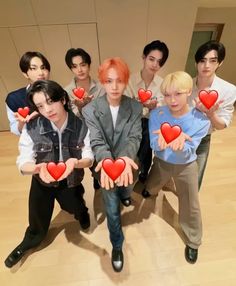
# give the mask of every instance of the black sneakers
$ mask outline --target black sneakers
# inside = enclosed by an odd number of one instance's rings
[[[82,229],[85,230],[89,228],[90,226],[90,217],[88,212],[82,212],[84,213],[80,214],[79,219],[80,224]]]
[[[25,252],[20,246],[17,246],[9,255],[4,262],[6,266],[6,267],[10,268],[16,264],[16,263],[20,261],[23,256],[24,256]]]
[[[123,268],[124,261],[122,249],[117,249],[113,248],[112,251],[112,255],[111,260],[112,266],[115,272],[121,272],[121,271]]]
[[[193,264],[197,261],[198,255],[198,249],[194,249],[190,247],[187,245],[186,244],[185,253],[185,258],[188,263]]]

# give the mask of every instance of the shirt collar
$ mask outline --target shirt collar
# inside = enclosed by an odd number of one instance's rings
[[[68,114],[67,112],[66,118],[61,128],[59,129],[54,123],[50,121],[51,125],[53,130],[59,133],[62,133],[65,129],[67,125],[68,121]]]

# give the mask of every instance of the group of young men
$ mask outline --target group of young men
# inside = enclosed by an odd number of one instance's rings
[[[22,258],[26,251],[40,244],[47,234],[52,215],[55,198],[63,209],[74,215],[75,219],[79,220],[82,229],[87,229],[90,225],[90,217],[83,197],[84,189],[82,182],[84,174],[83,168],[90,167],[94,179],[93,183],[94,189],[100,189],[102,193],[112,248],[111,262],[114,271],[120,272],[125,264],[122,248],[124,237],[122,230],[120,203],[127,207],[131,204],[131,193],[134,183],[134,172],[139,171],[139,180],[143,185],[142,196],[146,198],[159,191],[172,179],[179,202],[179,223],[186,238],[185,257],[189,263],[196,263],[202,235],[202,224],[198,192],[200,188],[209,152],[211,132],[215,129],[222,129],[228,126],[232,119],[236,94],[236,87],[216,76],[216,71],[223,62],[225,55],[225,48],[222,43],[211,41],[203,44],[197,51],[195,56],[197,72],[197,77],[193,80],[187,73],[180,71],[169,74],[163,79],[156,74],[168,58],[169,51],[165,43],[156,40],[143,47],[143,68],[136,74],[130,75],[128,65],[121,58],[108,58],[100,65],[98,73],[99,83],[90,77],[91,58],[89,54],[81,48],[68,50],[65,57],[66,64],[74,75],[72,82],[64,89],[56,82],[49,80],[50,64],[44,56],[37,52],[26,52],[20,60],[20,68],[25,77],[29,79],[29,86],[11,93],[6,97],[7,112],[10,123],[11,132],[20,135],[17,163],[19,170],[24,174],[32,174],[32,179],[29,198],[29,224],[22,242],[9,254],[5,261],[6,267],[12,267]],[[103,169],[103,161],[108,158],[115,160],[120,157],[125,163],[124,171],[114,182]],[[217,102],[209,109],[198,99],[199,90],[209,91],[215,89],[219,95]],[[181,129],[180,136],[167,143],[161,131],[162,124],[167,122],[171,125],[179,125]],[[48,162],[64,162],[66,168],[62,176],[56,181],[48,170]],[[151,98],[144,102],[140,102],[138,92],[141,88],[152,92]],[[30,114],[23,118],[18,112],[18,108],[30,106]],[[84,88],[85,93],[80,100],[74,94],[74,90]]]

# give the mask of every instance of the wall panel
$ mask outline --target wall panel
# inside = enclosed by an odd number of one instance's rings
[[[35,25],[36,23],[30,0],[1,0],[0,3],[0,27],[11,27],[18,26]]]
[[[19,66],[19,57],[16,50],[15,46],[8,29],[6,28],[0,28],[0,37],[1,41],[0,50],[0,75],[4,84],[5,85],[7,90],[11,90],[16,89],[19,85],[24,84],[25,80],[21,74]]]
[[[44,54],[45,53],[40,33],[38,26],[26,26],[28,27],[23,27],[9,28],[16,50],[20,58],[25,52],[30,51],[38,51]]]
[[[161,0],[157,1],[153,0],[150,0],[148,27],[148,41],[155,39],[159,39],[163,41],[167,44],[170,52],[169,57],[164,67],[160,71],[160,75],[164,75],[170,72],[178,70],[184,70],[186,62],[190,44],[197,11],[197,1],[195,0],[192,1],[186,0],[173,1],[172,5],[167,5],[166,0]]]
[[[142,50],[146,42],[147,34],[146,35],[147,27],[147,23],[148,1],[144,0],[131,1],[133,0],[122,1],[95,0],[96,5],[100,52],[101,60],[103,60],[108,57],[119,56],[125,59],[130,66],[132,71],[140,69]]]
[[[51,65],[51,78],[59,83],[63,86],[67,83],[70,78],[70,74],[64,61],[65,53],[70,47],[70,43],[67,25],[50,25],[46,26],[41,26],[39,27],[41,35],[45,48],[46,54]]]
[[[70,0],[64,1],[66,0],[31,0],[35,16],[39,25],[57,24],[78,23],[87,23],[96,21],[94,4],[94,0]]]
[[[0,131],[8,130],[9,129],[9,125],[8,121],[7,116],[5,105],[5,96],[7,93],[6,87],[4,85],[1,76],[0,79],[0,107],[3,107],[1,108],[0,109]]]
[[[70,37],[71,47],[76,48],[82,48],[84,49],[90,54],[92,62],[91,67],[91,75],[93,78],[97,78],[97,70],[100,63],[99,60],[99,53],[98,40],[97,35],[96,24],[75,24],[73,25],[68,25],[68,28]]]

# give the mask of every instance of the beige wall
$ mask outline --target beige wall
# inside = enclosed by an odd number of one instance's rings
[[[25,81],[19,70],[18,64],[20,56],[27,50],[37,50],[45,54],[52,66],[51,78],[57,81],[64,86],[71,80],[71,74],[64,63],[64,56],[69,47],[82,47],[90,53],[92,58],[92,76],[96,77],[97,68],[101,60],[111,56],[121,56],[127,61],[132,72],[141,69],[141,56],[144,45],[154,39],[160,39],[166,42],[170,50],[170,58],[159,74],[164,75],[171,71],[184,69],[196,16],[198,16],[198,20],[204,22],[207,18],[206,9],[201,9],[198,14],[198,0],[109,0],[9,0],[0,2],[0,38],[1,42],[0,49],[0,130],[8,129],[8,122],[6,117],[4,100],[8,92],[26,85]],[[222,40],[228,42],[229,33],[223,34]],[[222,15],[214,13],[215,22]],[[222,74],[229,68],[226,62]]]
[[[236,39],[235,35],[236,27],[236,2],[235,7],[227,8],[199,8],[196,19],[196,23],[221,23],[225,24],[222,35],[221,40],[224,44],[226,48],[226,57],[223,64],[218,71],[218,75],[230,82],[236,84],[236,44]]]

